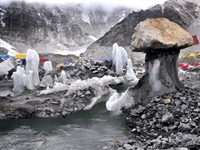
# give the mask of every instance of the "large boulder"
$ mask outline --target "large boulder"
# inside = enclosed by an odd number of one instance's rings
[[[128,93],[135,99],[135,104],[140,103],[145,104],[149,103],[151,99],[155,96],[160,96],[169,93],[175,92],[180,90],[184,90],[185,88],[178,78],[178,57],[181,49],[189,46],[193,44],[193,40],[190,34],[182,28],[179,25],[169,21],[168,19],[162,18],[155,19],[151,18],[139,23],[135,29],[131,45],[132,45],[133,51],[137,51],[142,52],[143,50],[146,54],[145,61],[146,66],[144,76],[139,80],[138,84],[134,87],[129,89]]]
[[[134,33],[132,37],[131,48],[132,46],[133,51],[137,51],[141,52],[143,51],[147,51],[150,49],[155,49],[153,50],[160,49],[164,49],[164,50],[180,48],[185,48],[189,46],[193,45],[193,39],[191,35],[185,30],[177,24],[168,20],[167,18],[156,18],[158,19],[152,18],[147,18],[146,20],[139,23],[136,27]]]

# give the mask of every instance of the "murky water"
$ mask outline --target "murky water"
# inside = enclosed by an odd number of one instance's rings
[[[117,140],[121,142],[127,141],[128,130],[124,122],[125,118],[122,114],[118,115],[107,111],[105,107],[105,103],[100,103],[92,108],[91,110],[85,111],[80,111],[66,118],[34,118],[30,119],[8,120],[0,120],[0,150],[99,150],[106,149],[109,145],[108,143],[114,140]]]

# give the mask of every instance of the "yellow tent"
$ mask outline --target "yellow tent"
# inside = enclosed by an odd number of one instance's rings
[[[195,57],[197,56],[193,53],[189,53],[185,56],[188,57]]]
[[[15,58],[18,59],[25,59],[26,57],[26,53],[19,53],[15,55]]]

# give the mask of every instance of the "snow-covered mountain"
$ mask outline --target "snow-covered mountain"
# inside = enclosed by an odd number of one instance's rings
[[[89,46],[86,51],[85,55],[89,55],[95,57],[111,57],[112,45],[117,42],[120,46],[128,47],[127,48],[128,52],[130,51],[128,48],[130,46],[133,33],[134,33],[134,29],[140,21],[143,21],[148,18],[158,18],[162,17],[167,18],[171,21],[172,21],[178,24],[185,29],[192,35],[196,34],[200,35],[200,8],[198,4],[193,0],[168,0],[162,5],[157,5],[153,7],[146,10],[142,10],[138,12],[134,12],[130,13],[127,17],[117,24],[102,37]],[[200,46],[196,46],[191,49],[200,50]],[[193,50],[188,50],[191,51]]]
[[[19,51],[24,52],[29,48],[33,48],[40,52],[44,52],[59,50],[75,50],[90,44],[95,40],[99,38],[112,27],[117,23],[124,19],[132,10],[128,8],[121,7],[108,11],[101,6],[93,8],[87,8],[80,4],[53,5],[48,5],[41,3],[27,3],[23,1],[19,2],[13,2],[8,5],[0,5],[0,39],[4,40],[18,49]]]

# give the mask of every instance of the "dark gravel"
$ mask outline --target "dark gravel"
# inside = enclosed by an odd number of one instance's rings
[[[127,116],[126,121],[127,126],[131,128],[130,142],[126,143],[129,146],[128,149],[163,149],[167,149],[174,150],[172,149],[185,150],[189,149],[192,150],[200,150],[200,72],[195,73],[191,71],[188,75],[187,79],[182,82],[186,88],[183,90],[177,92],[164,95],[160,97],[156,97],[152,99],[150,103],[145,106],[137,106],[127,109],[123,109],[123,113]],[[127,149],[126,145],[120,145],[120,149]]]

